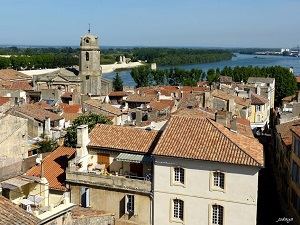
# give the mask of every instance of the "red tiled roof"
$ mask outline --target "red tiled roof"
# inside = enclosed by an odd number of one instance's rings
[[[223,126],[207,118],[200,118],[181,116],[172,116],[167,126],[154,151],[153,154],[157,155],[175,157],[219,162],[262,167],[264,165],[263,146],[255,139],[246,137],[238,133],[231,132]]]
[[[63,107],[63,112],[66,113],[80,113],[82,109],[82,106],[78,104],[72,105],[71,105],[64,103],[60,103],[59,105],[62,109]]]
[[[165,109],[169,107],[171,108],[170,105],[159,101],[150,101],[150,103],[148,105],[152,108],[157,110],[161,110]]]
[[[300,83],[300,76],[296,76],[297,83]]]
[[[296,125],[291,127],[291,131],[295,133],[296,135],[300,137],[300,125]]]
[[[47,180],[49,183],[49,187],[50,189],[61,190],[66,190],[66,187],[64,185],[66,177],[65,172],[65,170],[68,166],[68,161],[74,158],[75,156],[76,149],[75,148],[65,147],[60,146],[49,155],[45,158],[43,159],[42,163],[44,171],[44,175]],[[41,177],[41,165],[37,165],[39,166],[35,166],[27,171],[26,175],[32,176]]]
[[[126,96],[129,94],[126,92],[121,91],[117,91],[115,92],[110,92],[108,96],[111,97],[121,97]]]
[[[276,125],[276,131],[280,136],[284,142],[286,146],[288,146],[292,144],[292,135],[291,128],[295,126],[300,126],[300,119],[296,120],[290,122],[287,122],[282,124]]]
[[[65,121],[70,121],[70,123],[73,123],[74,120],[80,116],[84,114],[80,113],[64,113],[63,112],[62,117],[65,118]]]
[[[61,95],[61,98],[72,98],[73,92],[65,92],[65,93]]]
[[[39,224],[41,220],[33,215],[33,214],[28,212],[17,205],[13,203],[9,200],[2,196],[0,196],[0,224],[6,225],[11,224],[18,224],[35,225]]]
[[[233,98],[235,103],[241,105],[245,106],[249,106],[250,105],[250,101],[246,99],[236,96],[232,95],[230,95],[227,93],[223,91],[219,90],[214,90],[212,93],[213,97],[219,98],[227,101],[231,98]]]
[[[263,105],[268,102],[268,99],[265,98],[257,94],[253,93],[251,93],[251,104],[254,105]]]
[[[9,102],[10,101],[9,97],[1,97],[0,95],[0,106],[1,106]]]
[[[93,99],[89,99],[89,100],[84,101],[84,103],[100,109],[101,110],[106,111],[112,114],[116,115],[120,115],[122,114],[121,110],[115,107],[110,105],[111,104],[103,103],[102,103],[98,100]]]
[[[14,111],[20,112],[18,113],[24,114],[33,118],[40,121],[44,121],[46,117],[50,117],[50,121],[55,121],[63,119],[64,118],[57,114],[44,109],[37,105],[31,104],[27,104],[29,105],[22,105],[24,106],[13,108],[15,109],[11,111],[13,112]]]
[[[2,69],[4,70],[0,70],[0,80],[7,80],[11,81],[16,80],[31,80],[32,78],[33,77],[24,74],[15,70],[11,69]]]
[[[126,100],[128,102],[134,102],[149,103],[150,101],[155,99],[157,97],[154,95],[147,95],[133,94],[129,94]]]
[[[5,89],[15,89],[22,90],[26,91],[33,90],[33,88],[29,83],[28,81],[16,81],[12,82],[6,85],[3,85]]]
[[[45,109],[53,109],[53,107],[46,103],[47,102],[41,101],[39,102],[34,103],[34,105],[41,107]]]
[[[142,130],[131,127],[118,126],[102,124],[99,124],[93,128],[89,135],[90,141],[89,146],[92,147],[108,148],[113,149],[130,151],[146,153],[153,150],[155,141],[156,142],[160,135],[159,131],[154,131]]]

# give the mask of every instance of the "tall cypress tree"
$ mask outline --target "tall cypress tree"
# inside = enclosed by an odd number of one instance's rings
[[[116,75],[113,79],[113,87],[114,91],[122,91],[123,89],[123,82],[121,78],[117,72]]]

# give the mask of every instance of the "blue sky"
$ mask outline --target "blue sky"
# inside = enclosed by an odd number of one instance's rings
[[[148,1],[134,0],[15,0],[1,0],[0,16],[1,26],[0,45],[42,45],[65,46],[78,46],[82,35],[86,34],[88,30],[88,24],[91,23],[91,33],[98,36],[100,46],[179,46],[212,47],[266,47],[287,48],[300,45],[299,11],[300,7],[300,0],[189,0],[185,1],[179,0],[152,0]]]

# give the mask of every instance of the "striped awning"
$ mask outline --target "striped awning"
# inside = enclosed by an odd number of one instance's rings
[[[116,161],[122,161],[136,163],[146,163],[150,164],[152,163],[152,159],[151,156],[147,155],[132,154],[126,153],[121,153],[116,157]]]

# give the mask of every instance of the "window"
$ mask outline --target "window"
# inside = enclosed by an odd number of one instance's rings
[[[262,106],[260,105],[256,105],[256,111],[262,111]]]
[[[299,147],[299,141],[294,135],[294,152],[299,158],[299,152],[300,154]]]
[[[135,204],[135,196],[133,195],[126,195],[126,201],[125,205],[126,203],[125,209],[126,207],[126,212],[132,214],[134,213],[135,207],[134,208]]]
[[[83,187],[81,189],[81,206],[84,207],[90,207],[90,192],[89,188]]]
[[[260,122],[260,115],[256,115],[256,122]]]
[[[184,184],[184,169],[180,167],[176,167],[175,169],[174,167],[174,181],[175,183],[179,183]]]
[[[216,187],[223,189],[224,189],[224,180],[225,176],[224,173],[220,172],[213,172],[213,186]]]
[[[183,220],[184,206],[184,202],[182,200],[178,199],[174,199],[173,202],[173,218],[177,220],[177,219],[182,220]]]
[[[223,206],[219,205],[213,205],[212,208],[212,224],[215,225],[223,225],[223,215],[224,209],[223,211]]]
[[[86,61],[89,61],[89,54],[90,53],[86,52]]]

